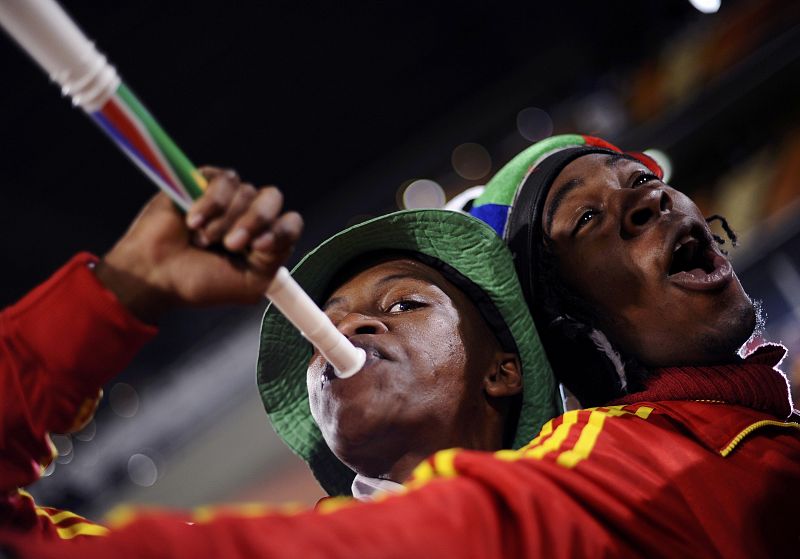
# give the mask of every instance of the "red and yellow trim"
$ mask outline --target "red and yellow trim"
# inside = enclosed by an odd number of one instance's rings
[[[193,509],[191,516],[191,521],[198,523],[208,523],[219,518],[255,518],[278,514],[283,515],[293,515],[305,511],[308,507],[298,503],[289,503],[278,505],[269,505],[261,503],[241,503],[243,504],[214,506],[204,506]]]
[[[33,497],[27,492],[21,489],[18,489],[19,494],[24,498],[30,500],[34,507],[36,515],[44,519],[51,524],[52,524],[58,537],[62,539],[72,539],[79,536],[103,536],[109,534],[109,530],[105,527],[92,522],[85,518],[71,512],[56,509],[49,507],[43,507],[35,505]]]
[[[528,445],[517,451],[501,451],[495,455],[502,459],[535,459],[540,460],[554,457],[554,461],[559,465],[566,468],[573,468],[590,456],[605,425],[607,418],[633,416],[646,420],[654,409],[643,405],[632,410],[621,405],[570,411],[546,424],[538,436]],[[570,448],[564,448],[574,441]],[[517,453],[516,457],[508,453]]]
[[[99,390],[97,396],[88,398],[85,399],[78,410],[72,424],[67,431],[67,433],[73,433],[78,431],[87,425],[92,418],[98,406],[103,394],[103,390]]]
[[[652,407],[617,405],[570,411],[546,423],[536,437],[527,445],[517,450],[504,449],[493,453],[496,459],[506,461],[535,460],[551,460],[560,466],[569,469],[573,468],[583,461],[589,459],[609,418],[633,418],[647,420],[653,411]],[[417,466],[410,481],[404,484],[411,490],[421,487],[433,479],[457,477],[458,473],[456,458],[461,449],[448,449],[437,453]]]

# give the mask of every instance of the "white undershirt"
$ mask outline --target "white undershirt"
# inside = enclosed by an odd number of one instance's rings
[[[356,500],[369,501],[374,499],[379,495],[385,493],[401,493],[405,491],[405,487],[401,484],[390,480],[366,477],[358,473],[354,479],[351,488],[353,496]]]

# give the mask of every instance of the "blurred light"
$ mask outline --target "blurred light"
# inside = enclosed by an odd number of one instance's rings
[[[643,153],[651,157],[660,166],[664,173],[663,182],[667,183],[670,181],[673,169],[671,160],[665,152],[657,149],[647,149]]]
[[[402,207],[407,209],[442,208],[447,200],[443,189],[437,182],[427,179],[419,179],[412,182],[403,190],[402,197]]]
[[[516,121],[518,132],[527,140],[531,142],[536,142],[550,136],[553,131],[553,123],[552,119],[548,113],[542,109],[535,107],[529,107],[520,111],[517,115]]]
[[[574,122],[580,123],[580,129],[592,131],[592,135],[604,137],[616,135],[625,127],[627,122],[626,109],[616,94],[602,88],[589,94],[574,104],[573,115]]]
[[[109,402],[112,409],[117,415],[127,418],[133,417],[137,413],[139,405],[139,396],[135,389],[130,385],[126,383],[116,383],[112,388],[109,395]]]
[[[787,303],[790,311],[794,314],[796,319],[800,322],[800,270],[797,269],[790,258],[782,252],[779,252],[770,259],[769,266],[770,274],[779,291]]]
[[[403,196],[406,189],[415,179],[410,179],[404,181],[400,184],[395,192],[395,201],[396,205],[400,210],[404,209],[404,205]]]
[[[73,444],[70,435],[51,435],[50,437],[55,447],[58,454],[54,460],[55,463],[62,464],[67,464],[71,462],[74,457],[73,448]]]
[[[138,453],[132,455],[129,459],[127,468],[130,479],[135,484],[144,487],[149,487],[155,484],[158,478],[158,470],[154,460],[145,454]]]
[[[469,188],[452,198],[444,207],[444,209],[455,211],[468,211],[469,208],[466,208],[475,199],[482,194],[486,186],[480,185]]]
[[[55,460],[58,464],[68,464],[72,461],[74,457],[74,453],[70,451],[70,453],[63,455],[58,456]]]
[[[706,14],[711,13],[716,13],[721,6],[721,0],[689,0],[693,7],[699,11]]]
[[[65,456],[71,453],[73,449],[73,444],[70,436],[66,435],[51,435],[51,440],[55,446],[59,456]]]
[[[477,180],[486,176],[491,170],[491,158],[487,150],[482,146],[476,143],[464,143],[455,148],[452,153],[451,162],[454,169],[460,176],[468,180]]]
[[[96,424],[94,420],[91,420],[82,430],[74,434],[73,437],[78,440],[85,442],[89,442],[95,437],[96,433]]]
[[[52,461],[44,470],[42,473],[42,477],[48,477],[54,473],[56,465],[55,461]]]

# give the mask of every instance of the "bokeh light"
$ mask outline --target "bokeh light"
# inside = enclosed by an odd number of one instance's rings
[[[121,417],[129,418],[135,416],[139,407],[139,397],[137,391],[129,384],[120,382],[115,384],[112,388],[109,395],[109,403],[112,410]]]
[[[488,175],[491,170],[491,157],[486,149],[482,145],[475,143],[469,142],[460,145],[453,150],[451,158],[452,165],[457,174],[463,178],[469,180],[478,180]]]
[[[51,440],[56,449],[58,455],[56,457],[54,461],[60,464],[67,464],[71,462],[74,457],[73,449],[73,443],[69,435],[51,435]]]
[[[148,455],[140,453],[136,453],[129,458],[127,467],[129,476],[133,483],[142,487],[149,487],[155,484],[158,478],[158,469],[154,460]]]
[[[419,179],[412,182],[406,186],[402,193],[401,199],[403,209],[410,209],[440,208],[443,207],[446,201],[446,196],[441,186],[435,181],[428,179]]]
[[[95,420],[90,420],[82,430],[74,434],[73,437],[78,440],[84,442],[89,442],[95,437],[97,428]]]
[[[721,5],[721,0],[690,0],[690,3],[699,11],[706,14],[715,13],[720,9]]]
[[[651,157],[660,166],[664,173],[663,181],[667,184],[670,180],[672,175],[673,167],[670,157],[663,151],[658,149],[647,149],[643,153]]]
[[[516,122],[518,132],[527,140],[531,142],[536,142],[550,136],[553,131],[553,122],[551,117],[545,110],[535,107],[529,107],[520,111],[517,115]]]
[[[73,444],[70,435],[54,435],[56,434],[50,436],[51,440],[53,443],[59,456],[64,456],[70,454],[73,450]]]

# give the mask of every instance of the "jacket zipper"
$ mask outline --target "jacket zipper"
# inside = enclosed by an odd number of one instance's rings
[[[719,452],[723,457],[727,457],[745,437],[757,429],[767,426],[787,427],[800,429],[800,424],[794,423],[789,423],[773,420],[761,420],[748,426],[735,436],[727,446]]]

